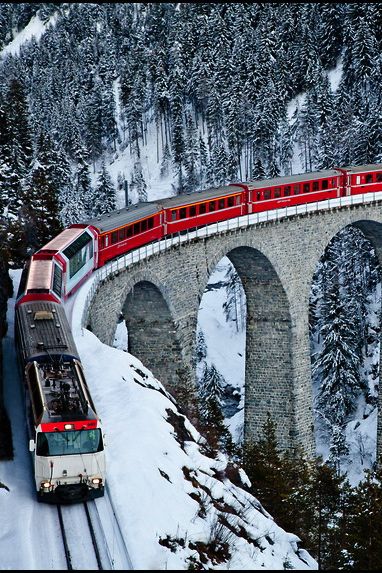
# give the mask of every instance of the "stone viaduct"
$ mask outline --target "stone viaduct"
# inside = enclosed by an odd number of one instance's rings
[[[309,300],[312,278],[318,262],[330,240],[344,227],[351,224],[360,228],[373,245],[382,264],[382,201],[364,204],[337,207],[253,225],[183,242],[138,262],[100,282],[90,301],[84,322],[104,343],[112,344],[118,319],[122,313],[128,328],[129,352],[139,358],[170,391],[175,390],[181,375],[194,383],[196,332],[199,304],[210,275],[221,258],[226,255],[233,263],[241,279],[247,298],[244,436],[245,441],[258,438],[268,411],[276,422],[279,442],[284,449],[300,444],[310,456],[315,452],[312,406],[311,365],[309,335]],[[379,402],[377,452],[382,454],[381,391]]]

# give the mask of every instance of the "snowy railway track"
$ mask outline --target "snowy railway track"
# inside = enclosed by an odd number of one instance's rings
[[[90,517],[89,503],[85,503],[73,506],[57,506],[60,527],[68,570],[85,569],[83,568],[102,570],[111,568],[106,561],[108,561],[107,554],[103,551],[101,552],[99,546],[103,545],[100,535],[99,525]]]
[[[59,522],[68,570],[84,569],[91,570],[133,570],[133,566],[110,498],[106,490],[105,497],[87,503],[72,505],[57,506]]]

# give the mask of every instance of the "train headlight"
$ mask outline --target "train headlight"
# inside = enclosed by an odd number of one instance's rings
[[[49,491],[50,487],[51,487],[51,483],[48,481],[43,481],[42,483],[41,481],[41,486],[39,487],[45,491]]]
[[[102,483],[102,478],[96,477],[91,479],[92,483],[92,484],[98,487],[101,487]]]

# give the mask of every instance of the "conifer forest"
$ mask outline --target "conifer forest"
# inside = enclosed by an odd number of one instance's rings
[[[153,190],[147,178],[147,159],[159,167],[161,178],[169,183],[167,196],[238,182],[346,166],[382,163],[382,3],[131,3],[4,3],[0,5],[0,259],[19,269],[29,256],[67,226],[112,210],[124,204],[126,187],[135,201],[148,201]],[[201,366],[207,354],[202,330],[198,333],[197,358],[200,368],[201,422],[213,448],[221,449],[246,468],[253,492],[282,527],[298,535],[323,569],[379,569],[382,565],[382,471],[366,443],[359,443],[359,454],[368,469],[357,483],[349,484],[345,468],[350,453],[345,428],[375,414],[378,405],[381,277],[377,256],[368,240],[358,229],[347,227],[331,240],[321,258],[312,281],[310,309],[312,377],[317,449],[326,459],[307,460],[300,452],[281,452],[275,442],[273,421],[268,419],[262,440],[243,452],[223,424],[229,401],[234,404],[215,365]],[[235,269],[228,269],[226,283],[229,295],[225,310],[227,321],[231,320],[238,304],[242,311],[236,328],[245,330],[245,297]],[[22,43],[17,54],[5,49],[36,15],[47,26],[43,35]],[[124,153],[129,155],[131,168],[112,176],[109,167]],[[329,81],[334,69],[339,82]]]

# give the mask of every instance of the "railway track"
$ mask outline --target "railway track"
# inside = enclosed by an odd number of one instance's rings
[[[67,570],[132,570],[133,568],[110,498],[105,491],[105,497],[95,501],[72,505],[57,505],[58,517],[67,566]]]

